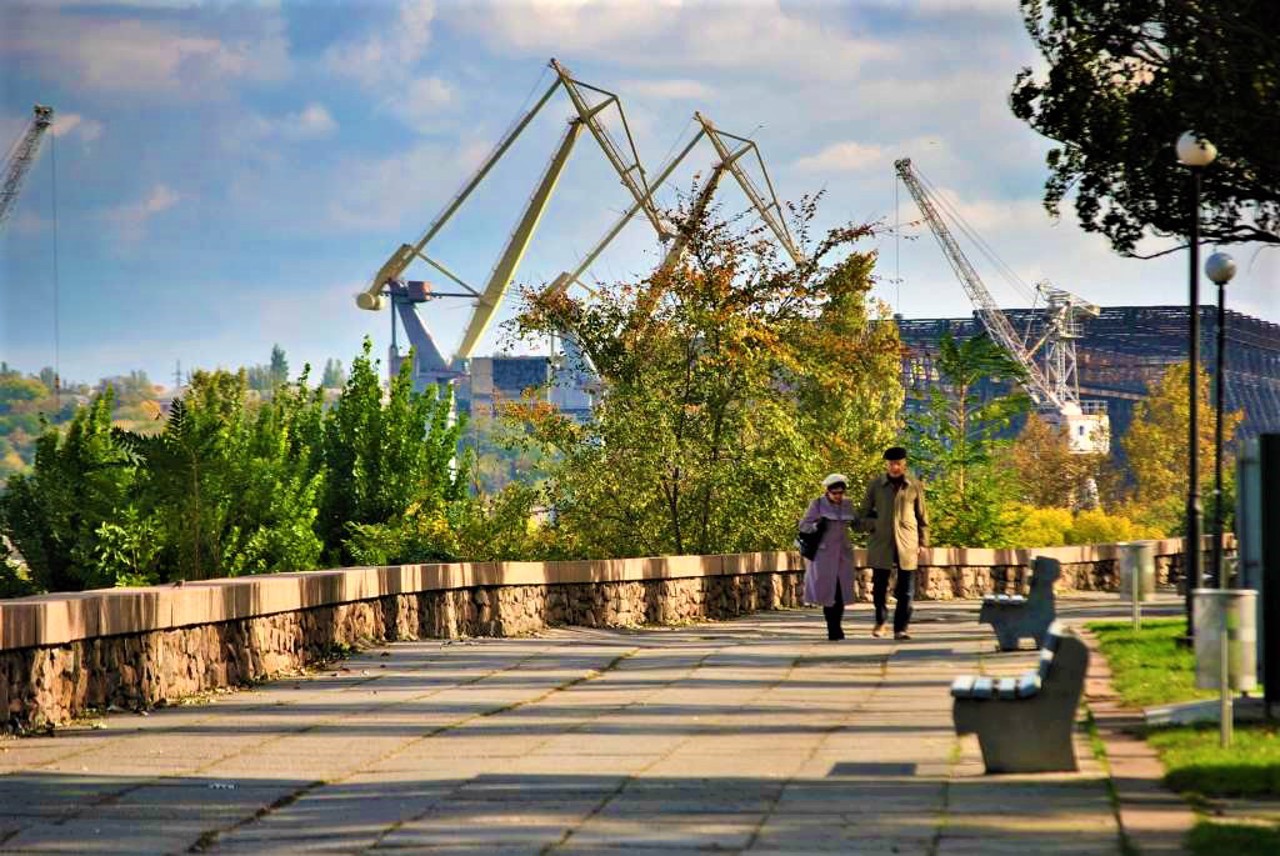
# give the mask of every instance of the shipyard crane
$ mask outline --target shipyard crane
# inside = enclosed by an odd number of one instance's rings
[[[700,112],[695,112],[694,117],[699,129],[682,150],[661,168],[653,184],[659,187],[677,166],[703,139],[707,139],[715,149],[717,160],[692,207],[692,219],[696,221],[709,204],[725,171],[732,175],[759,216],[772,232],[795,264],[803,264],[805,256],[791,235],[760,152],[754,141],[720,130],[713,121]],[[575,284],[583,285],[580,278],[638,212],[641,207],[638,203],[623,213],[574,270],[561,273],[547,288],[553,293],[561,292]],[[679,260],[687,245],[687,234],[677,233],[671,242],[659,269],[668,268]],[[765,189],[761,190],[741,164],[748,155],[753,156],[764,179]],[[668,237],[659,232],[660,240]]]
[[[54,109],[50,107],[38,104],[33,107],[33,118],[13,146],[4,164],[4,182],[0,190],[0,227],[2,227],[14,208],[26,175],[36,159],[43,136],[53,122]]]
[[[581,131],[588,130],[634,201],[634,210],[641,210],[664,241],[674,236],[674,228],[664,220],[653,199],[653,193],[639,159],[618,95],[576,79],[565,66],[553,59],[549,63],[556,79],[520,118],[416,242],[401,245],[381,267],[367,288],[355,297],[358,308],[374,311],[393,304],[390,371],[397,372],[400,360],[395,340],[395,316],[400,318],[417,353],[414,384],[420,388],[458,376],[489,325],[509,287],[535,233]],[[484,286],[476,289],[427,252],[428,246],[558,90],[565,90],[574,110],[567,128]],[[475,308],[451,361],[446,362],[416,311],[416,304],[442,297],[460,297],[472,300]],[[429,283],[401,280],[402,275],[416,259],[427,263],[463,291],[437,292]],[[601,121],[601,113],[611,107],[616,109],[626,140],[625,146],[617,144]]]
[[[1075,452],[1106,452],[1109,447],[1109,426],[1106,414],[1086,407],[1079,395],[1075,342],[1080,337],[1080,319],[1099,316],[1099,308],[1076,295],[1045,282],[1037,283],[1036,289],[1046,300],[1046,328],[1040,339],[1031,346],[1016,333],[1009,319],[999,307],[944,221],[935,200],[908,158],[895,161],[895,170],[913,198],[949,263],[976,309],[976,313],[989,335],[1025,368],[1025,389],[1043,416],[1066,430],[1070,447]],[[1043,348],[1045,355],[1043,369],[1034,356]]]
[[[790,233],[762,156],[754,141],[718,129],[713,121],[700,112],[695,112],[694,119],[698,129],[686,145],[660,168],[653,182],[654,187],[660,187],[677,167],[703,139],[708,139],[717,154],[717,160],[691,207],[690,221],[697,222],[705,211],[726,171],[733,176],[759,216],[773,233],[795,265],[800,265],[807,259]],[[601,254],[642,208],[638,201],[623,213],[574,270],[561,273],[547,286],[544,293],[559,294],[576,284],[587,290],[593,290],[580,279]],[[567,370],[573,385],[580,390],[591,386],[592,369],[587,358],[570,336],[560,339],[563,356],[559,361],[561,370]],[[658,269],[665,270],[678,263],[686,250],[689,235],[684,230],[677,230]],[[765,191],[760,189],[741,164],[748,155],[753,156],[764,179]],[[581,406],[571,391],[558,393],[568,402]],[[659,232],[660,241],[672,237]],[[554,340],[552,346],[554,360],[556,347]]]

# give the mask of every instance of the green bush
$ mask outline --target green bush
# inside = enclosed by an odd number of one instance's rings
[[[1066,544],[1114,543],[1128,541],[1162,538],[1164,533],[1154,527],[1136,523],[1126,517],[1109,514],[1100,510],[1085,510],[1077,514],[1071,527],[1066,533]]]
[[[1016,506],[1021,521],[1017,529],[1011,536],[1011,541],[1018,546],[1038,547],[1043,546],[1059,546],[1066,543],[1066,535],[1073,525],[1073,515],[1069,510],[1060,508],[1040,508],[1028,506]]]

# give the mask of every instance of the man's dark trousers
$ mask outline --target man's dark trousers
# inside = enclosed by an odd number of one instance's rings
[[[899,569],[894,591],[896,603],[894,614],[894,633],[906,632],[911,618],[914,593],[914,571],[903,571]],[[876,626],[883,625],[887,619],[887,595],[892,569],[873,569],[873,597]]]

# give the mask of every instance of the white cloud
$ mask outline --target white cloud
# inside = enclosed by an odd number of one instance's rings
[[[627,95],[660,99],[683,100],[708,99],[714,95],[714,89],[706,84],[696,80],[686,79],[661,79],[659,80],[627,80],[618,85],[618,90]]]
[[[299,113],[286,116],[286,133],[301,138],[323,137],[333,133],[338,128],[337,123],[327,109],[319,103],[312,103]]]
[[[422,144],[402,153],[379,160],[348,163],[342,167],[343,179],[334,190],[328,209],[328,218],[331,225],[355,231],[385,230],[400,227],[406,216],[412,212],[422,215],[422,198],[442,198],[468,167],[463,162],[468,150],[433,144]]]
[[[673,66],[731,71],[777,79],[847,80],[855,76],[863,63],[895,57],[895,50],[889,43],[856,36],[836,21],[845,16],[833,14],[814,15],[803,9],[794,15],[777,0],[758,0],[735,7],[689,0],[590,3],[585,0],[489,0],[448,8],[450,24],[484,39],[498,52],[540,56],[554,55],[606,61],[641,68],[669,68]]]
[[[164,183],[155,184],[141,201],[123,204],[105,212],[104,217],[117,228],[120,238],[124,241],[132,243],[140,240],[145,236],[148,223],[157,215],[172,208],[184,197]]]
[[[416,130],[424,132],[438,130],[440,113],[458,106],[458,92],[450,83],[435,75],[415,76],[415,68],[426,55],[432,39],[432,27],[436,17],[436,0],[405,0],[397,8],[394,20],[379,24],[373,33],[363,38],[334,45],[325,52],[325,62],[330,71],[340,77],[352,79],[365,89],[380,96],[380,108]]]
[[[85,89],[111,92],[198,95],[219,94],[219,84],[235,80],[277,80],[288,74],[288,44],[281,21],[272,17],[255,33],[233,41],[156,20],[98,18],[88,14],[54,14],[23,17],[20,26],[0,32],[0,53],[37,65],[46,76]]]
[[[250,135],[261,138],[268,137],[294,141],[320,138],[328,136],[337,130],[338,124],[324,105],[316,101],[305,106],[301,111],[290,113],[278,118],[270,118],[259,116],[253,117],[249,124]]]
[[[104,130],[104,125],[99,121],[86,118],[79,114],[71,113],[61,113],[55,115],[52,131],[55,136],[60,138],[74,133],[78,137],[84,142],[91,142],[99,138]]]
[[[846,141],[829,145],[813,155],[800,158],[795,165],[797,169],[809,172],[843,172],[862,171],[881,168],[889,158],[886,152],[881,146],[861,143],[854,141]]]
[[[413,79],[403,91],[387,99],[382,106],[409,126],[420,131],[431,131],[438,127],[440,114],[458,105],[457,91],[448,83],[436,76]]]
[[[892,1],[926,14],[943,13],[987,14],[1007,14],[1011,5],[1010,0],[915,0],[905,3],[900,0]]]
[[[431,40],[431,28],[436,15],[435,0],[407,0],[399,5],[396,23],[383,26],[376,32],[362,39],[333,46],[326,53],[326,61],[331,71],[338,75],[352,78],[369,88],[376,88],[402,80],[425,54]]]

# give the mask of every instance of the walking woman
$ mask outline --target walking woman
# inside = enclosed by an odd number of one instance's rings
[[[824,494],[813,501],[799,525],[801,533],[822,532],[815,558],[806,562],[805,585],[805,601],[822,605],[829,640],[836,641],[846,638],[841,626],[845,604],[853,603],[853,549],[849,536],[849,526],[856,520],[852,501],[846,499],[847,477],[837,473],[829,475],[823,480]]]

